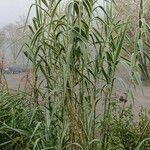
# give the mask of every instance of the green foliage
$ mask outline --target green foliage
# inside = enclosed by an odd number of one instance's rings
[[[23,93],[1,92],[1,106],[0,115],[2,119],[0,129],[2,133],[1,145],[3,149],[34,149],[39,150],[43,149],[66,150],[75,150],[79,149],[86,150],[131,150],[136,148],[141,141],[148,138],[149,134],[148,130],[149,124],[142,124],[143,130],[139,128],[141,124],[137,125],[133,118],[132,107],[125,107],[127,103],[131,93],[127,88],[126,92],[126,98],[120,98],[120,104],[118,104],[118,97],[115,96],[115,84],[118,65],[124,63],[129,69],[130,80],[134,83],[141,83],[136,65],[136,55],[132,53],[131,58],[126,58],[122,55],[126,52],[124,45],[127,39],[126,34],[128,27],[128,22],[124,22],[115,18],[114,14],[114,2],[105,2],[104,6],[100,5],[93,0],[77,0],[69,1],[63,9],[61,0],[35,0],[35,4],[31,5],[31,9],[34,5],[36,9],[36,15],[33,19],[33,24],[28,26],[31,32],[30,42],[25,44],[28,49],[25,54],[32,64],[32,93],[31,97]],[[97,14],[100,9],[103,15]],[[139,130],[142,133],[139,136]],[[98,113],[97,109],[102,113]]]
[[[73,143],[70,143],[69,132],[69,117],[61,118],[60,107],[58,104],[54,106],[52,111],[42,108],[42,106],[37,107],[37,106],[28,101],[28,96],[24,93],[18,93],[11,91],[1,91],[0,94],[0,142],[0,148],[3,150],[7,149],[9,150],[13,149],[20,150],[28,149],[26,150],[34,149],[32,150],[50,149],[54,149],[58,150],[78,148],[84,149],[84,147],[90,149],[97,150],[101,149],[102,143],[100,139],[102,133],[104,120],[98,121],[95,126],[96,131],[95,136],[89,143],[85,143],[85,145],[81,145],[77,142]],[[109,131],[106,132],[109,137],[108,149],[113,150],[131,150],[135,149],[139,150],[148,150],[150,145],[149,139],[150,133],[150,112],[142,108],[139,114],[139,118],[135,121],[132,110],[132,106],[128,107],[124,107],[124,103],[118,104],[117,103],[113,105],[113,109],[110,120]],[[88,130],[90,126],[91,116],[88,116],[86,124]],[[86,134],[85,139],[91,137],[85,130]]]

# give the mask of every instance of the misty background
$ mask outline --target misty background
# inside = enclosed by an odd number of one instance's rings
[[[28,12],[31,5],[32,3],[33,5],[33,0],[4,0],[6,1],[1,1],[0,8],[0,59],[4,59],[5,63],[6,66],[15,65],[24,65],[26,62],[24,55],[21,51],[22,47],[22,46],[27,39],[27,37],[25,37],[23,33],[23,29]],[[32,10],[30,14],[30,20],[31,20],[34,10]]]
[[[30,6],[33,2],[33,0],[4,0],[6,1],[1,1],[0,8],[0,27],[2,27],[10,23],[13,23],[19,20],[21,16],[26,16]]]

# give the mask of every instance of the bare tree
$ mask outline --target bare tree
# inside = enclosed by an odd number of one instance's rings
[[[23,32],[25,19],[24,18],[23,16],[19,21],[14,24],[9,24],[7,25],[2,29],[5,35],[5,46],[7,43],[7,46],[6,46],[10,51],[8,52],[12,59],[12,64],[16,64],[18,62],[23,62],[25,61],[20,59],[24,59],[24,56],[22,51],[22,47],[27,40],[28,40],[28,36],[25,35],[27,34]]]

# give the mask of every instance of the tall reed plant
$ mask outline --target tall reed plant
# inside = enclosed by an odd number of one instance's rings
[[[104,150],[113,149],[112,142],[112,136],[115,137],[113,128],[114,123],[113,119],[117,118],[118,124],[122,124],[122,116],[124,116],[124,107],[128,99],[128,92],[126,96],[127,97],[121,96],[120,101],[123,102],[123,106],[120,110],[118,116],[115,110],[119,98],[115,97],[115,84],[118,65],[123,62],[127,66],[130,68],[136,62],[132,59],[128,59],[123,56],[125,50],[124,46],[126,39],[126,31],[128,27],[128,21],[124,22],[115,18],[114,11],[115,1],[105,2],[102,6],[98,1],[90,0],[79,0],[65,1],[65,7],[63,4],[64,0],[54,0],[50,1],[46,0],[35,0],[35,4],[31,6],[30,10],[35,6],[36,14],[32,20],[32,24],[28,26],[31,32],[30,42],[25,44],[28,48],[28,50],[24,52],[27,58],[31,61],[32,67],[32,85],[33,93],[31,98],[34,102],[33,107],[27,107],[23,112],[31,109],[28,116],[24,116],[30,123],[30,128],[28,129],[26,123],[22,122],[25,126],[25,131],[29,130],[29,133],[23,132],[24,130],[16,130],[17,126],[12,126],[12,123],[8,126],[4,123],[2,123],[2,128],[4,128],[6,134],[8,129],[11,130],[10,142],[17,141],[12,138],[17,136],[14,132],[20,134],[18,143],[23,141],[27,144],[23,145],[23,146],[29,149],[35,149],[76,150],[80,149],[85,150]],[[130,74],[133,80],[133,81],[138,79],[134,71],[131,69]],[[124,143],[120,140],[121,146],[125,148]],[[121,129],[116,131],[120,133],[123,133]],[[19,117],[18,113],[16,116]],[[6,143],[1,144],[5,145]]]

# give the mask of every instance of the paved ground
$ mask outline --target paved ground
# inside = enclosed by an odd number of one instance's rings
[[[143,86],[143,93],[142,90],[140,88],[136,89],[138,90],[134,92],[135,98],[135,105],[138,106],[143,106],[149,108],[150,108],[150,86]]]
[[[27,75],[29,74],[25,73],[21,73],[19,74],[9,74],[5,75],[7,82],[9,88],[15,90],[17,90],[19,87],[22,91],[24,88],[28,77],[29,80],[29,77]]]
[[[139,110],[139,108],[141,105],[147,108],[150,108],[150,86],[143,86],[143,94],[142,91],[140,88],[136,88],[138,89],[132,93],[134,93],[135,100],[135,102],[134,106],[135,110]],[[18,85],[20,85],[20,89],[23,89],[27,79],[27,75],[26,73],[22,73],[20,74],[10,75],[6,75],[7,83],[8,81],[9,88],[16,90],[18,89]],[[119,94],[120,96],[123,92],[119,89],[121,89],[121,86],[118,84],[120,87],[120,88],[117,89],[118,96]],[[28,75],[28,79],[30,79],[29,77]]]

